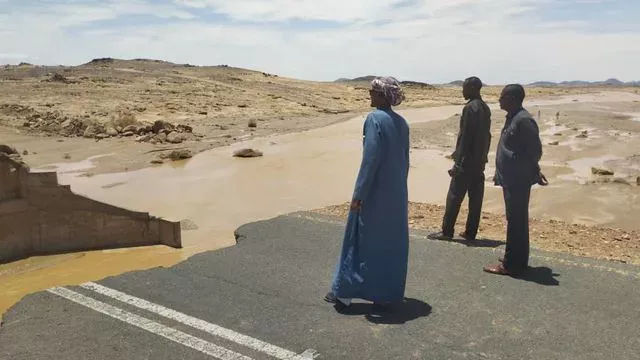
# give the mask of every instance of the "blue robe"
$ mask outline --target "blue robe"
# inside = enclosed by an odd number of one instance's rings
[[[381,303],[402,301],[404,297],[407,270],[409,238],[408,221],[408,195],[407,180],[409,168],[409,127],[404,118],[391,110],[375,110],[367,116],[364,125],[363,156],[352,199],[363,200],[360,211],[350,211],[345,231],[341,255],[335,270],[332,285],[332,291],[337,298],[357,298]]]

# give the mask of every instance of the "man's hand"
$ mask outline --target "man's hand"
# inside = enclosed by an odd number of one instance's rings
[[[544,174],[541,173],[543,172],[539,172],[539,177],[538,184],[541,186],[547,186],[549,183],[547,179]]]
[[[351,203],[350,208],[351,211],[359,211],[361,208],[362,204],[362,200],[353,199]]]
[[[458,176],[459,175],[463,173],[463,168],[456,164],[454,164],[452,168],[448,170],[448,174],[452,177]]]

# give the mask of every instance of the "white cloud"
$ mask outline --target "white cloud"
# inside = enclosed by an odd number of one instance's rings
[[[27,59],[40,59],[49,64],[79,64],[96,57],[157,58],[178,62],[205,65],[226,64],[257,69],[299,78],[325,80],[369,74],[387,74],[406,79],[441,82],[477,75],[490,84],[517,81],[620,78],[630,80],[640,78],[634,59],[640,58],[640,34],[631,32],[602,34],[586,31],[589,24],[586,20],[560,21],[541,21],[538,13],[541,5],[549,5],[562,0],[459,0],[417,1],[413,4],[399,0],[308,1],[304,0],[178,0],[160,5],[147,1],[112,0],[97,2],[75,2],[53,5],[46,8],[26,7],[17,15],[0,15],[0,41],[4,53],[27,54]],[[122,24],[105,27],[77,28],[101,20],[116,20],[125,15],[146,15],[167,19],[159,23]],[[340,22],[342,26],[297,28],[279,22],[300,19]],[[225,15],[231,22],[210,23],[195,15],[214,12]]]

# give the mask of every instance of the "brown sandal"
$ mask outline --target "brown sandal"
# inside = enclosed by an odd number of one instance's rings
[[[483,271],[494,274],[503,275],[511,275],[511,272],[510,272],[506,269],[502,263],[498,264],[496,264],[485,266],[483,269]]]

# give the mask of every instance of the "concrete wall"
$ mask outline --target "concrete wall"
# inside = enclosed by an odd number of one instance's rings
[[[27,170],[20,173],[20,197],[16,199],[0,199],[0,263],[35,255],[162,244],[177,248],[181,248],[181,234],[179,222],[173,222],[153,217],[147,213],[135,212],[102,203],[73,193],[68,186],[58,185],[56,173],[31,173]],[[0,183],[0,188],[7,184],[15,188],[15,184]]]

